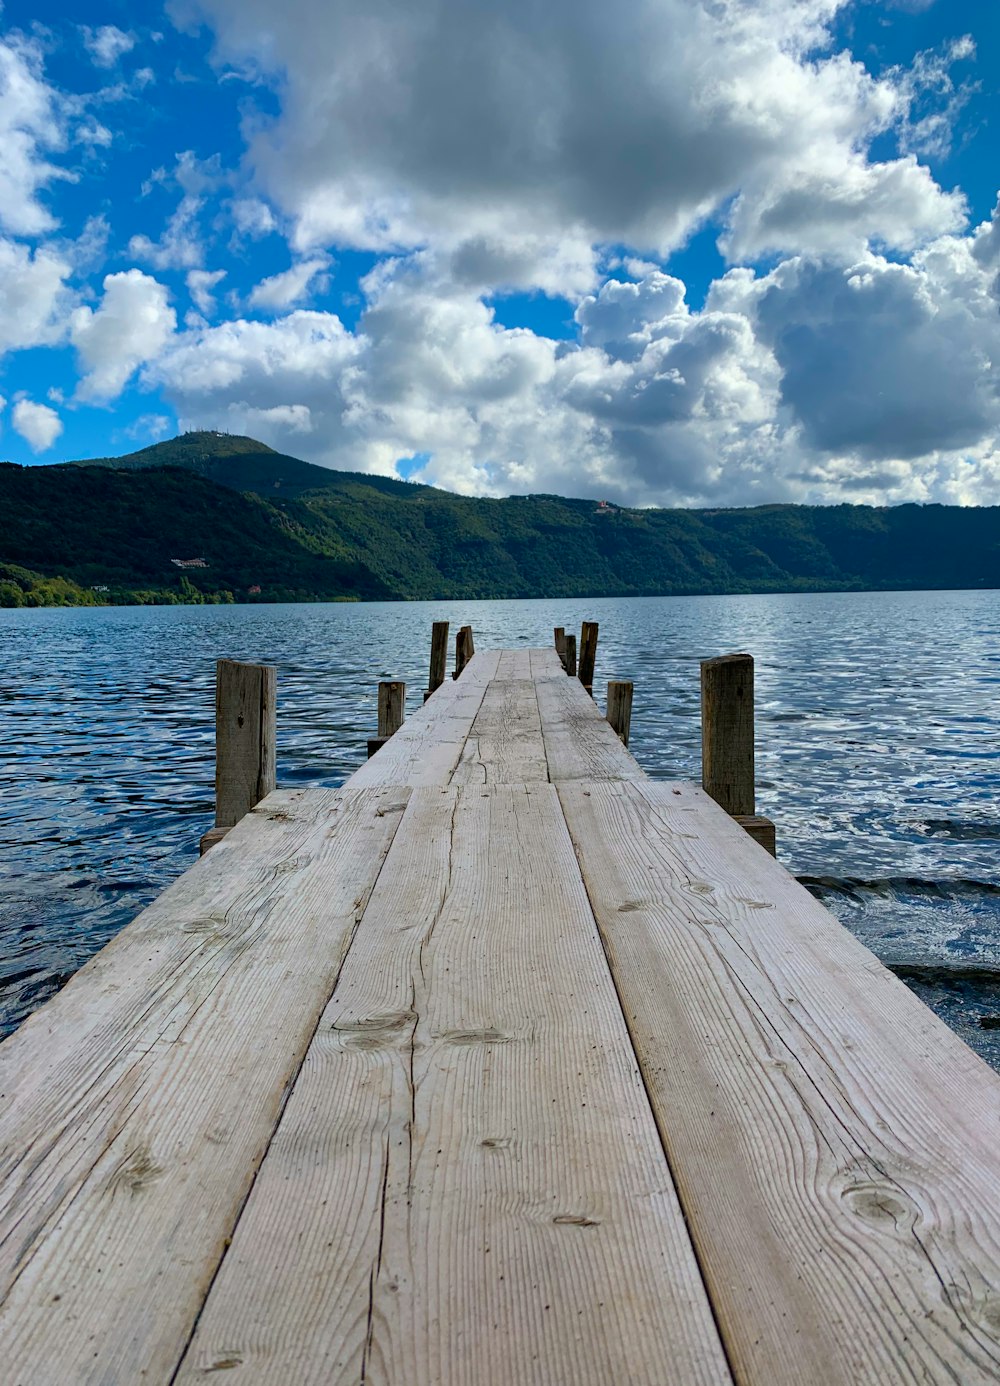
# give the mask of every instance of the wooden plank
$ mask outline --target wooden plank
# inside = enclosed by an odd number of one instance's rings
[[[611,1383],[727,1383],[728,1372],[554,790],[541,786],[416,791],[207,1303],[177,1382],[187,1386],[226,1366],[255,1386],[358,1381],[413,1386],[607,1386]]]
[[[0,1324],[4,1381],[15,1383],[170,1381],[341,966],[346,950],[405,805],[405,790],[336,793],[319,790],[272,794],[0,1047],[0,1161]]]
[[[531,669],[530,650],[526,648],[501,650],[496,677],[502,680],[516,679],[521,680],[531,680]]]
[[[550,781],[557,782],[573,779],[645,779],[645,773],[630,754],[579,682],[559,672],[550,677],[537,678],[535,684]]]
[[[529,657],[532,679],[537,680],[543,678],[554,678],[558,675],[566,676],[561,653],[557,648],[546,647],[542,648],[533,648],[529,650]]]
[[[695,787],[648,783],[560,785],[561,799],[736,1378],[742,1386],[900,1386],[904,1383],[995,1383],[1000,1377],[1000,1162],[1000,1079],[712,801]]]
[[[487,685],[496,674],[499,658],[498,650],[474,655],[459,680],[447,680],[426,703],[406,720],[398,732],[345,782],[351,788],[360,788],[381,785],[448,785],[460,760],[470,732],[483,700]]]
[[[452,783],[482,785],[545,782],[549,776],[534,685],[529,679],[490,683],[469,735],[462,758],[453,776]]]

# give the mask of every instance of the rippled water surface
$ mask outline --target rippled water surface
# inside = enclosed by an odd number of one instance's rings
[[[993,591],[556,601],[0,611],[0,1033],[18,1022],[195,858],[198,838],[212,820],[214,661],[221,656],[279,666],[279,782],[337,786],[360,762],[375,721],[375,685],[380,678],[406,678],[411,710],[425,685],[431,621],[473,624],[478,647],[550,644],[554,627],[596,618],[601,626],[595,693],[611,678],[631,678],[636,686],[631,749],[652,776],[697,779],[699,771],[699,658],[744,649],[756,656],[759,810],[777,821],[780,858],[985,1056],[1000,1067],[1000,976],[1000,701],[1000,619]]]

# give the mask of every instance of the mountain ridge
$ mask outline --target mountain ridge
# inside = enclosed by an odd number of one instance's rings
[[[207,600],[462,599],[996,587],[1000,585],[1000,509],[908,504],[894,507],[769,505],[746,508],[637,510],[553,495],[471,498],[402,480],[320,468],[238,435],[194,433],[118,458],[28,467],[0,464],[0,564],[36,576],[36,592],[56,581],[78,585],[82,600]],[[0,575],[0,603],[19,604],[13,589],[19,582],[27,605],[26,578]]]

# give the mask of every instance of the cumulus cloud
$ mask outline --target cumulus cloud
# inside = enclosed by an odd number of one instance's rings
[[[187,273],[186,282],[189,293],[199,312],[207,317],[215,310],[215,299],[212,291],[226,275],[226,270],[209,271],[194,269]]]
[[[847,0],[722,0],[709,6],[685,0],[640,0],[620,24],[610,25],[601,0],[512,0],[488,15],[457,0],[419,10],[404,0],[387,0],[376,9],[359,0],[320,9],[312,0],[290,0],[277,10],[266,0],[199,0],[226,60],[252,62],[282,84],[283,114],[254,133],[250,156],[262,187],[294,220],[299,249],[338,244],[388,251],[429,244],[472,262],[516,240],[534,246],[534,253],[516,252],[506,274],[510,282],[576,293],[580,260],[594,244],[621,244],[665,256],[711,214],[729,218],[725,244],[732,255],[831,250],[857,255],[869,240],[905,250],[962,224],[962,198],[943,192],[913,158],[869,159],[871,141],[906,121],[913,90],[897,71],[875,78],[847,54],[833,51],[827,27]],[[569,290],[547,260],[575,242]]]
[[[249,296],[250,307],[262,310],[282,311],[306,298],[319,278],[329,267],[329,257],[321,256],[299,262],[287,270],[266,278],[254,287]]]
[[[13,407],[12,416],[13,428],[27,441],[34,453],[39,453],[51,447],[63,431],[63,425],[56,411],[46,405],[37,403],[27,398],[22,398],[17,400]]]
[[[68,174],[49,161],[48,153],[62,150],[66,144],[65,123],[58,95],[44,80],[41,49],[37,44],[22,38],[10,38],[0,42],[0,229],[16,235],[32,236],[49,231],[55,226],[55,219],[39,199],[40,191],[54,180],[68,178]]]
[[[135,36],[125,32],[113,25],[106,25],[96,28],[82,27],[82,32],[84,44],[95,65],[102,68],[112,68],[124,54],[132,50],[136,42]]]
[[[93,401],[108,400],[117,397],[137,367],[161,354],[176,326],[176,314],[169,304],[167,288],[138,269],[107,275],[103,282],[103,297],[97,309],[82,305],[72,315],[70,335],[85,372],[77,392],[80,399]]]
[[[712,286],[703,310],[691,310],[680,280],[649,267],[638,281],[605,283],[577,305],[578,341],[558,342],[500,324],[476,290],[454,283],[448,257],[425,252],[380,265],[365,281],[366,306],[353,333],[332,314],[296,311],[269,322],[242,322],[181,334],[146,372],[147,382],[163,386],[187,426],[228,427],[329,465],[392,473],[398,458],[429,453],[421,478],[467,493],[553,492],[599,495],[630,504],[737,504],[781,500],[905,500],[996,501],[1000,496],[1000,396],[992,363],[1000,357],[1000,315],[993,287],[1000,255],[996,223],[967,236],[944,235],[902,264],[870,251],[848,265],[800,256],[782,262],[766,274],[735,268]]]
[[[42,248],[32,251],[27,245],[0,237],[0,355],[13,350],[57,343],[65,334],[68,315],[73,299],[65,284],[73,270],[69,260],[53,250]]]

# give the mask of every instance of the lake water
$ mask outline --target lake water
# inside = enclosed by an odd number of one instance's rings
[[[759,810],[777,821],[779,855],[884,961],[902,966],[909,981],[983,1055],[1000,1068],[1000,974],[1000,615],[993,591],[491,602],[30,610],[0,610],[0,1034],[12,1028],[191,862],[213,811],[214,664],[218,656],[277,664],[279,783],[337,786],[361,761],[375,722],[375,686],[381,678],[404,678],[412,710],[425,688],[431,621],[473,624],[478,647],[551,644],[553,627],[595,618],[601,625],[595,693],[612,677],[636,682],[631,749],[653,777],[699,778],[699,658],[744,649],[756,655]]]

